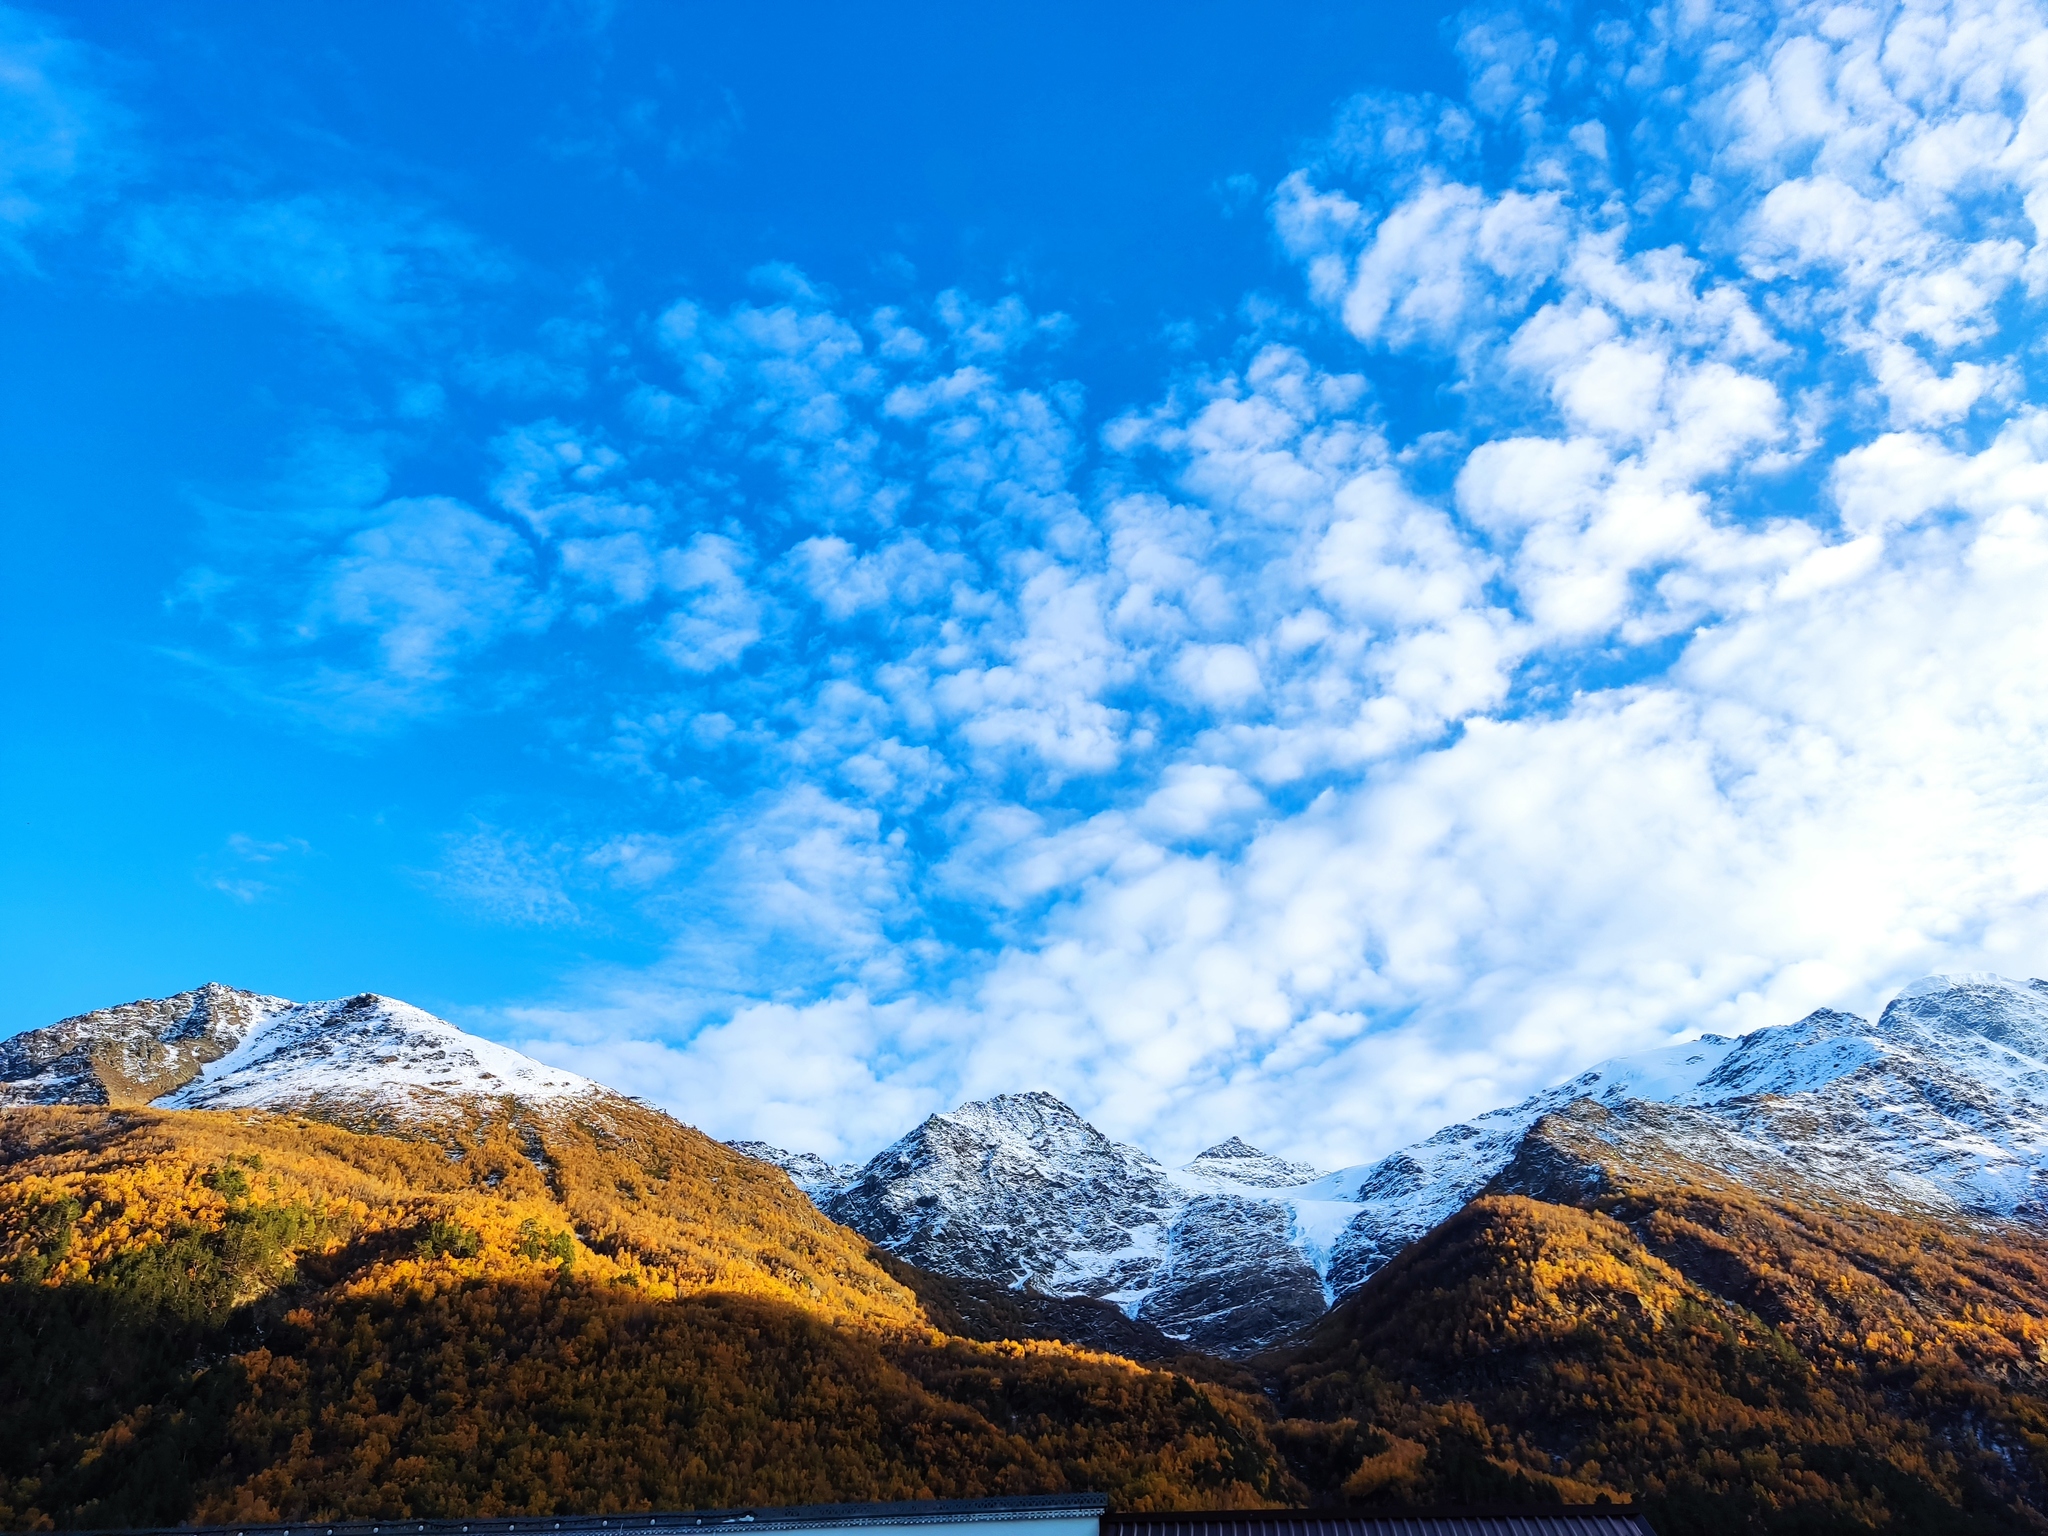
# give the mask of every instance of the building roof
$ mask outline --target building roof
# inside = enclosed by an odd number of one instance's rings
[[[1591,1506],[1553,1506],[1546,1508],[1361,1511],[1349,1509],[1311,1509],[1104,1514],[1099,1536],[1656,1536],[1646,1517],[1625,1507]]]
[[[1107,1500],[1098,1494],[1029,1497],[743,1508],[587,1517],[527,1516],[433,1520],[406,1519],[251,1523],[120,1533],[124,1536],[557,1536],[660,1536],[715,1527],[744,1527],[749,1531],[844,1529],[1093,1518],[1103,1513]]]
[[[1099,1494],[1037,1497],[745,1508],[589,1517],[526,1516],[483,1519],[302,1522],[191,1527],[123,1536],[675,1536],[714,1529],[744,1527],[749,1532],[886,1529],[907,1527],[1100,1518],[1100,1536],[1656,1536],[1644,1517],[1625,1508],[1579,1506],[1504,1510],[1429,1510],[1370,1512],[1336,1509],[1145,1513],[1108,1513]]]

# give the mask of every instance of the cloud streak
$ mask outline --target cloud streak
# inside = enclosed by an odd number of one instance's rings
[[[548,730],[617,793],[577,834],[462,833],[440,878],[449,895],[516,923],[577,922],[601,899],[632,903],[670,936],[654,965],[581,974],[495,1023],[552,1061],[649,1089],[709,1128],[847,1154],[964,1094],[1043,1086],[1168,1154],[1231,1129],[1292,1156],[1352,1161],[1613,1053],[1689,1031],[1775,1024],[1818,1004],[1866,1008],[1896,982],[1935,967],[2038,971],[2048,950],[2047,438],[2037,341],[2048,281],[2048,18],[2034,5],[1960,0],[1864,12],[1805,5],[1470,12],[1459,21],[1462,97],[1361,97],[1267,202],[1299,284],[1291,311],[1252,307],[1236,345],[1139,402],[1090,402],[1062,364],[1070,323],[1011,296],[950,291],[874,309],[779,265],[735,303],[687,295],[604,331],[606,371],[531,386],[532,414],[498,424],[474,484],[392,499],[381,484],[293,554],[293,578],[254,598],[257,650],[365,713],[463,708],[517,670]],[[330,262],[312,208],[288,201],[207,216],[242,238],[207,246],[167,212],[137,223],[157,273],[293,298],[371,345],[414,295],[494,281],[480,248],[429,218],[372,209],[369,241]]]

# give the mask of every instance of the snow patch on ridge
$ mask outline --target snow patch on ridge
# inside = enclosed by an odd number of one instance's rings
[[[1606,1062],[1525,1100],[1450,1126],[1376,1161],[1320,1175],[1231,1138],[1175,1171],[1107,1138],[1051,1095],[1006,1095],[936,1116],[857,1171],[818,1164],[811,1190],[826,1212],[914,1262],[952,1274],[1105,1299],[1194,1346],[1238,1353],[1281,1339],[1463,1206],[1507,1168],[1540,1118],[1605,1107],[1615,1150],[1653,1165],[1717,1166],[1733,1181],[1768,1191],[1792,1182],[1882,1207],[2048,1223],[2048,983],[1974,974],[1927,978],[1901,990],[1876,1023],[1830,1009],[1737,1038],[1710,1034]],[[766,1151],[791,1171],[803,1155]]]
[[[154,1102],[165,1108],[282,1108],[309,1102],[413,1107],[436,1098],[511,1096],[540,1105],[606,1091],[576,1074],[547,1066],[499,1044],[472,1035],[410,1004],[371,993],[347,999],[294,1005],[263,1017],[233,1051],[206,1065],[196,1080]]]
[[[548,1105],[607,1092],[596,1084],[469,1033],[410,1004],[372,994],[321,1002],[299,1003],[211,984],[191,992],[104,1009],[0,1042],[0,1103],[147,1103],[167,1109],[296,1109],[375,1114],[418,1112],[446,1099],[511,1098],[528,1105]]]

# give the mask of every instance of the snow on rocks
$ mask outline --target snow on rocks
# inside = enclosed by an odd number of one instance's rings
[[[123,1106],[144,1104],[193,1080],[207,1064],[230,1052],[253,1028],[293,1005],[286,1000],[209,983],[194,990],[93,1011],[0,1041],[0,1104],[86,1104]]]
[[[781,1168],[799,1188],[816,1203],[821,1205],[853,1181],[860,1173],[860,1164],[832,1164],[816,1154],[792,1152],[758,1140],[732,1140],[725,1144],[743,1155]]]
[[[1182,1200],[1162,1168],[1141,1151],[1112,1141],[1049,1093],[1005,1094],[932,1117],[870,1161],[853,1181],[826,1201],[826,1212],[922,1267],[1067,1294],[1110,1296],[1142,1293],[1159,1264],[1158,1241]]]
[[[373,994],[303,1004],[214,984],[193,991],[97,1011],[0,1042],[0,1103],[149,1104],[159,1108],[258,1109],[375,1117],[421,1114],[450,1099],[511,1098],[536,1107],[608,1092],[598,1085],[466,1032],[412,1005]]]
[[[1598,1148],[1645,1169],[1902,1210],[2048,1225],[2048,983],[1976,974],[1928,978],[1904,989],[1875,1022],[1831,1010],[1738,1038],[1707,1035],[1615,1061],[1366,1164],[1322,1175],[1231,1138],[1171,1171],[1137,1148],[1114,1142],[1049,1093],[1006,1094],[932,1117],[861,1167],[745,1141],[734,1150],[779,1165],[828,1214],[910,1261],[941,1272],[1055,1294],[1097,1296],[1193,1347],[1240,1354],[1286,1338],[1497,1179],[1532,1190],[1586,1177]],[[89,1104],[286,1110],[348,1120],[412,1118],[453,1100],[491,1100],[544,1110],[609,1091],[465,1032],[410,1005],[373,994],[307,1004],[215,985],[84,1014],[0,1043],[0,1104]]]
[[[1609,1107],[1660,1105],[1698,1112],[1684,1118],[1628,1112],[1613,1122],[1607,1138],[1619,1153],[1654,1157],[1658,1148],[1680,1148],[1697,1163],[1716,1159],[1735,1181],[1768,1190],[1800,1169],[1802,1183],[1888,1210],[1950,1212],[1989,1219],[2048,1220],[2048,983],[1974,974],[1929,977],[1904,989],[1875,1023],[1830,1009],[1735,1039],[1711,1035],[1599,1067],[1515,1105],[1449,1128],[1373,1164],[1332,1174],[1319,1188],[1361,1206],[1333,1243],[1328,1275],[1339,1294],[1362,1283],[1401,1248],[1453,1212],[1507,1167],[1536,1121],[1585,1100]]]
[[[1317,1178],[1317,1170],[1306,1164],[1287,1161],[1260,1151],[1235,1136],[1203,1152],[1181,1169],[1182,1173],[1228,1186],[1259,1188],[1283,1188],[1305,1184]]]
[[[1304,1257],[1286,1206],[1265,1197],[1265,1187],[1298,1183],[1315,1170],[1270,1157],[1234,1138],[1173,1173],[1140,1150],[1112,1141],[1052,1094],[1035,1092],[998,1096],[934,1116],[861,1167],[838,1166],[756,1142],[730,1143],[736,1150],[783,1167],[830,1215],[911,1262],[936,1271],[1059,1295],[1084,1295],[1113,1302],[1132,1317],[1198,1348],[1236,1352],[1271,1342],[1323,1312],[1327,1301],[1320,1275]]]
[[[1597,1143],[1642,1166],[1694,1176],[1704,1170],[1746,1187],[1828,1192],[1880,1208],[2048,1223],[2048,982],[1971,975],[1929,978],[1905,989],[1876,1022],[1829,1010],[1738,1038],[1708,1035],[1606,1063],[1518,1103],[1451,1126],[1374,1162],[1323,1175],[1230,1139],[1171,1172],[1137,1149],[1112,1142],[1050,1094],[1005,1095],[932,1118],[858,1171],[747,1143],[739,1149],[789,1169],[829,1214],[913,1262],[951,1274],[1115,1301],[1130,1315],[1196,1347],[1237,1354],[1277,1341],[1314,1317],[1504,1174],[1548,1116],[1585,1146]]]
[[[228,1054],[204,1066],[197,1078],[154,1102],[161,1108],[361,1108],[365,1110],[418,1111],[447,1098],[513,1098],[533,1107],[607,1092],[597,1084],[466,1032],[410,1004],[372,993],[345,999],[294,1005],[262,1018]]]

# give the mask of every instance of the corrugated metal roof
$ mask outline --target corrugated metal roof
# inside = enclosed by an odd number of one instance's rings
[[[595,1517],[544,1516],[492,1519],[344,1521],[239,1524],[124,1533],[117,1536],[558,1536],[661,1536],[721,1527],[743,1527],[749,1531],[836,1529],[1090,1518],[1103,1512],[1107,1500],[1100,1495],[1059,1495],[1034,1497],[779,1507],[772,1506]]]
[[[1656,1536],[1644,1516],[1624,1508],[1575,1506],[1535,1510],[1429,1510],[1373,1512],[1346,1510],[1305,1510],[1106,1514],[1101,1523],[1101,1536]]]
[[[1101,1517],[1100,1536],[1656,1536],[1645,1518],[1627,1509],[1577,1507],[1542,1510],[1426,1510],[1379,1513],[1343,1510],[1212,1511],[1145,1514],[1105,1513],[1106,1499],[1096,1495],[1061,1495],[1024,1498],[747,1508],[588,1517],[252,1523],[118,1534],[122,1536],[683,1536],[718,1528],[756,1532],[967,1524]]]

